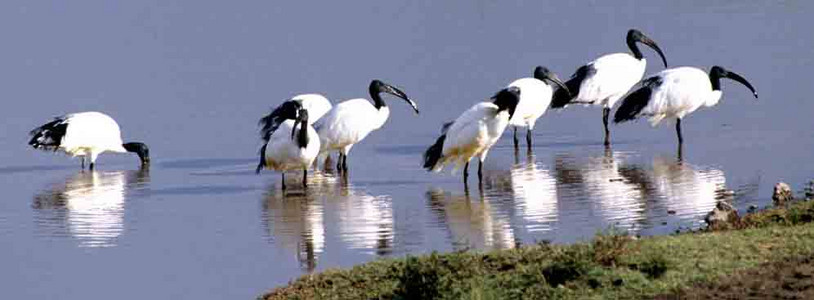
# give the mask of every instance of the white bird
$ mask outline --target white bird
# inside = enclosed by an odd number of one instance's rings
[[[139,157],[143,166],[147,166],[150,162],[149,149],[144,143],[138,142],[122,143],[119,125],[108,115],[98,112],[80,112],[57,117],[52,121],[30,131],[31,139],[27,143],[36,149],[52,151],[62,151],[74,157],[80,156],[83,170],[86,157],[91,161],[89,167],[92,171],[95,166],[95,161],[100,153],[107,152],[123,153],[130,152],[136,153]]]
[[[665,70],[642,81],[641,86],[625,98],[614,116],[614,122],[618,123],[632,120],[640,116],[649,116],[651,125],[655,126],[663,119],[676,119],[676,129],[679,145],[679,152],[683,139],[680,126],[682,118],[703,106],[711,107],[717,104],[722,95],[720,88],[720,78],[728,78],[740,82],[752,91],[753,95],[757,98],[757,92],[746,79],[735,73],[718,66],[713,66],[708,74],[700,69],[692,67],[680,67]]]
[[[292,115],[290,111],[280,116],[285,119],[271,135],[268,141],[261,149],[261,163],[255,172],[259,173],[260,169],[265,168],[280,171],[282,178],[282,188],[286,189],[285,180],[285,171],[303,169],[303,186],[307,186],[307,169],[314,161],[319,153],[320,143],[316,132],[309,123],[309,114],[306,109],[301,108]]]
[[[527,127],[526,140],[528,149],[530,152],[532,145],[531,135],[537,119],[545,113],[549,106],[554,89],[546,81],[556,84],[567,92],[568,90],[557,76],[546,68],[542,66],[537,66],[534,71],[533,78],[529,77],[518,79],[509,84],[509,87],[518,87],[522,92],[514,114],[508,124],[514,127],[513,141],[516,150],[518,146],[517,131],[518,127]]]
[[[634,85],[642,79],[646,68],[646,61],[637,46],[636,41],[644,44],[655,50],[662,58],[665,68],[667,67],[666,59],[657,44],[638,30],[632,29],[628,31],[626,41],[633,55],[626,53],[615,53],[605,55],[580,67],[565,84],[569,88],[570,94],[563,90],[559,90],[554,93],[551,108],[561,108],[570,103],[601,105],[603,109],[603,121],[605,132],[605,145],[610,145],[610,133],[608,127],[608,117],[611,109],[617,101],[623,97]]]
[[[455,170],[464,163],[463,177],[465,185],[468,175],[469,159],[479,155],[478,178],[482,184],[482,164],[486,157],[490,148],[496,143],[508,125],[510,119],[513,115],[518,104],[521,92],[517,87],[509,87],[499,91],[493,98],[494,102],[482,102],[475,105],[463,113],[454,121],[443,126],[442,134],[433,145],[428,148],[424,155],[424,168],[430,171],[440,171],[448,163],[455,164]]]
[[[403,99],[408,102],[417,114],[419,112],[415,103],[402,91],[390,85],[374,79],[369,86],[369,93],[374,103],[362,98],[351,99],[340,103],[335,106],[314,125],[320,138],[321,146],[320,153],[327,153],[334,150],[340,151],[337,166],[338,171],[347,171],[347,156],[354,145],[364,139],[368,134],[384,125],[389,116],[389,110],[379,93],[387,93]]]
[[[302,94],[295,96],[279,105],[259,121],[261,128],[261,138],[267,143],[270,136],[285,119],[283,115],[290,115],[302,108],[308,111],[309,117],[308,124],[311,125],[317,121],[332,108],[330,101],[322,95],[318,94]]]

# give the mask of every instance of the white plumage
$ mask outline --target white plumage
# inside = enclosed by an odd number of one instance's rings
[[[510,119],[514,113],[521,93],[516,86],[501,90],[494,98],[495,102],[482,102],[475,105],[460,115],[454,122],[446,125],[442,136],[437,139],[436,143],[427,149],[424,156],[424,169],[435,171],[440,171],[446,164],[454,164],[456,169],[464,164],[464,183],[467,180],[469,160],[476,156],[480,159],[478,174],[480,183],[482,179],[482,164],[491,148],[498,140],[509,123]]]
[[[309,112],[305,109],[301,107],[295,112],[287,111],[277,117],[284,119],[270,135],[267,142],[261,149],[261,160],[256,171],[259,172],[263,168],[265,168],[281,172],[282,180],[282,188],[286,189],[285,180],[285,172],[295,170],[303,170],[303,186],[307,186],[307,169],[314,161],[319,154],[320,142],[314,129],[309,123]]]
[[[605,129],[605,146],[610,144],[608,125],[608,117],[610,110],[618,100],[622,97],[643,77],[646,67],[646,61],[635,43],[640,42],[654,49],[661,57],[665,66],[668,66],[662,52],[655,42],[637,30],[633,29],[628,31],[626,40],[632,54],[624,53],[607,54],[579,68],[565,84],[573,95],[569,95],[565,90],[555,92],[552,108],[559,108],[564,107],[570,103],[577,103],[603,106],[603,121]]]
[[[322,151],[327,151],[338,150],[342,155],[347,155],[355,144],[364,139],[369,133],[382,127],[389,117],[389,108],[385,106],[378,109],[371,105],[367,99],[360,98],[356,98],[339,103],[327,114],[321,122],[317,125],[319,129],[318,134],[322,143]]]
[[[516,127],[524,127],[533,128],[538,118],[547,110],[551,100],[552,90],[546,83],[534,78],[522,78],[514,81],[507,86],[516,87],[523,91],[514,116],[510,119],[509,124]]]
[[[638,59],[627,53],[616,53],[603,56],[587,64],[596,70],[594,74],[586,77],[581,84],[578,93],[572,102],[587,104],[598,105],[604,108],[612,108],[617,101],[623,96],[637,83],[641,80],[645,72],[646,66],[646,58]]]
[[[683,142],[680,126],[681,119],[703,106],[711,107],[717,104],[722,95],[720,88],[720,78],[729,78],[740,82],[749,88],[757,99],[757,94],[752,86],[741,76],[715,65],[708,74],[703,70],[692,67],[680,67],[665,70],[642,81],[641,86],[625,98],[614,116],[614,122],[618,123],[634,119],[640,116],[648,116],[652,126],[656,126],[664,119],[675,119],[679,143]]]
[[[360,98],[348,100],[340,103],[335,106],[316,123],[315,127],[321,143],[321,153],[327,154],[331,151],[339,151],[339,157],[337,167],[339,171],[347,171],[347,156],[354,145],[364,139],[368,134],[384,125],[389,116],[389,109],[381,98],[379,93],[386,93],[394,95],[407,101],[418,114],[418,109],[413,101],[409,99],[405,93],[390,85],[374,79],[369,86],[369,92],[373,102]]]
[[[88,158],[90,162],[90,167],[92,170],[99,154],[106,152],[122,153],[133,152],[139,155],[143,165],[149,164],[149,151],[146,145],[142,143],[131,143],[123,144],[121,137],[119,125],[108,115],[98,112],[80,112],[57,117],[52,121],[34,129],[30,132],[31,138],[28,144],[36,149],[62,151],[74,157],[82,157],[82,164],[84,169],[84,159]]]
[[[318,94],[301,94],[291,98],[291,100],[300,102],[303,108],[307,110],[309,115],[309,124],[313,124],[318,121],[321,117],[331,110],[332,106],[330,102],[327,98],[322,95]]]
[[[282,103],[276,107],[267,115],[260,119],[259,124],[261,127],[260,133],[263,140],[267,142],[274,131],[289,117],[295,116],[300,109],[305,109],[309,113],[308,125],[313,124],[329,111],[332,107],[331,103],[323,96],[319,94],[300,94]]]
[[[566,90],[567,89],[555,74],[551,72],[546,67],[538,66],[533,72],[534,77],[518,79],[509,84],[509,87],[518,87],[522,92],[514,114],[508,123],[514,127],[514,145],[517,149],[518,143],[516,134],[518,126],[527,128],[527,133],[526,137],[528,149],[531,150],[531,139],[532,131],[538,118],[544,114],[550,105],[553,93],[553,88],[545,81],[549,81],[557,85]]]
[[[306,130],[309,138],[307,144],[303,147],[297,144],[296,138],[292,138],[291,133],[296,120],[286,120],[280,126],[272,135],[265,149],[265,158],[267,168],[277,171],[288,171],[305,169],[312,164],[318,154],[320,147],[320,142],[315,131],[312,126],[308,125],[304,128],[299,127],[294,130],[294,136],[298,136],[301,130]]]

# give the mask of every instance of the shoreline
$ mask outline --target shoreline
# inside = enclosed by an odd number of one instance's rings
[[[474,299],[545,298],[573,299],[596,298],[642,298],[675,299],[690,295],[703,295],[729,289],[719,284],[743,285],[744,278],[761,278],[761,283],[778,278],[794,279],[796,275],[782,276],[769,272],[759,273],[762,269],[782,271],[795,262],[803,262],[801,268],[810,262],[814,269],[814,201],[783,201],[776,207],[748,213],[741,217],[721,206],[716,208],[719,218],[706,229],[669,235],[638,238],[614,232],[599,233],[590,241],[564,245],[554,245],[546,242],[509,249],[485,252],[465,251],[383,259],[361,264],[348,269],[332,269],[301,277],[261,295],[258,299],[310,299],[315,298],[338,299]],[[802,284],[800,293],[814,293],[814,285]]]

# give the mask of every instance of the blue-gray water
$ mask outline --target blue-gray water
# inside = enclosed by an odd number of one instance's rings
[[[613,225],[643,235],[670,233],[678,228],[696,228],[717,199],[728,199],[741,208],[766,205],[774,183],[782,179],[798,189],[814,176],[814,127],[811,74],[814,37],[810,32],[814,2],[662,1],[465,3],[425,1],[396,4],[369,1],[349,3],[247,1],[34,2],[13,0],[0,2],[0,100],[0,191],[0,283],[4,298],[86,299],[133,298],[250,298],[312,270],[350,266],[383,257],[467,248],[494,250],[542,240],[577,242]],[[578,65],[606,53],[627,51],[623,36],[630,27],[639,28],[660,43],[671,66],[725,66],[750,79],[762,97],[756,102],[740,84],[724,81],[722,102],[714,108],[702,108],[684,120],[684,162],[675,161],[675,133],[669,123],[655,129],[643,122],[612,126],[613,149],[602,148],[601,110],[578,107],[549,112],[536,124],[534,155],[514,154],[508,133],[489,154],[483,193],[472,183],[467,194],[457,173],[428,174],[419,167],[421,153],[435,138],[441,124],[541,64],[567,78]],[[349,158],[351,173],[347,183],[328,174],[315,174],[307,192],[297,188],[297,176],[289,176],[292,190],[281,192],[278,173],[253,174],[258,141],[256,121],[268,108],[297,93],[320,92],[333,101],[366,96],[368,82],[375,77],[396,85],[417,101],[422,113],[417,117],[403,102],[391,100],[391,120],[355,147]],[[126,140],[142,140],[152,147],[153,164],[149,171],[138,171],[135,156],[102,155],[96,172],[80,172],[78,159],[28,149],[26,132],[57,114],[88,110],[104,111],[118,120]],[[647,48],[648,74],[660,70],[655,54]]]

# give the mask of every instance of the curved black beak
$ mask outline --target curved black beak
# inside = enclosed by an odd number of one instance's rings
[[[382,83],[382,92],[384,92],[398,97],[408,102],[415,112],[418,115],[419,111],[415,102],[410,99],[409,98],[404,92],[388,84],[384,83]]]
[[[665,69],[667,66],[667,60],[664,56],[664,52],[661,52],[661,48],[657,45],[656,46],[656,42],[651,39],[643,34],[641,34],[635,39],[639,42],[646,45],[654,50],[661,56],[661,60],[664,64]]]
[[[557,75],[553,73],[548,73],[551,75],[547,77],[548,80],[554,83],[567,92],[569,97],[572,97],[572,95],[570,91],[564,83],[559,79]]]
[[[727,78],[731,79],[738,82],[742,84],[752,91],[753,94],[756,99],[758,98],[758,95],[756,91],[752,85],[743,77],[733,72],[726,70],[722,75]]]
[[[557,75],[546,68],[542,66],[537,66],[534,71],[534,78],[543,81],[548,81],[553,83],[557,85],[567,93],[569,98],[573,96],[570,91],[564,83],[560,79]]]

